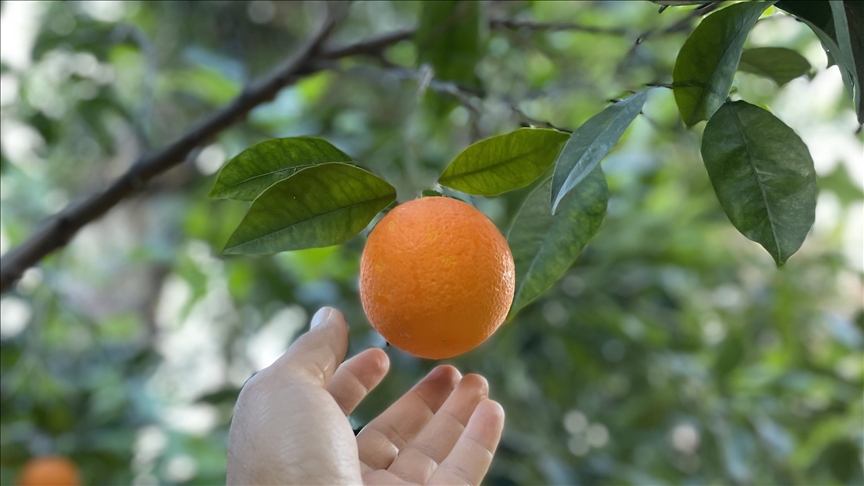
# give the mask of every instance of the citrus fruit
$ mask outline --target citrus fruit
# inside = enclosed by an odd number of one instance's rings
[[[393,345],[416,356],[433,359],[443,359],[467,352],[480,344],[496,330],[506,317],[514,295],[515,277],[513,257],[506,241],[493,223],[482,213],[467,203],[449,197],[425,197],[399,205],[386,215],[371,232],[362,256],[360,272],[360,295],[365,312],[373,326]]]
[[[71,460],[61,456],[45,456],[32,459],[26,463],[21,472],[18,481],[18,486],[78,486],[80,482],[78,468]]]

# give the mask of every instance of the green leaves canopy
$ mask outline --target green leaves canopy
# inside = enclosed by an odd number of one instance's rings
[[[598,165],[571,191],[564,196],[555,215],[550,214],[549,203],[552,191],[552,179],[548,180],[536,188],[527,198],[506,236],[514,258],[516,275],[516,289],[510,313],[516,312],[548,289],[567,271],[584,247],[597,231],[605,215],[609,196],[607,184],[601,169]]]
[[[589,175],[615,145],[635,118],[639,114],[646,99],[647,91],[642,91],[608,107],[600,113],[591,118],[572,134],[557,159],[552,182],[551,201],[553,214],[563,197]]]
[[[452,161],[438,180],[441,185],[473,195],[492,196],[528,185],[543,173],[555,160],[569,135],[556,130],[546,129],[523,128],[507,134],[490,138],[476,143],[468,147]]]
[[[296,137],[271,139],[252,146],[239,154],[222,167],[209,197],[220,198],[228,198],[251,201],[274,183],[289,177],[299,170],[318,164],[332,162],[350,162],[351,158],[324,140],[311,137]]]
[[[814,222],[817,190],[814,166],[806,146],[793,130],[766,110],[742,101],[722,105],[707,124],[703,135],[702,156],[712,184],[722,207],[732,223],[744,236],[759,243],[771,254],[778,266],[783,264],[801,245]]]
[[[788,48],[774,47],[759,47],[761,48],[744,49],[738,67],[739,71],[755,74],[771,79],[781,86],[798,77],[811,72],[812,67],[807,59],[797,52]]]
[[[772,2],[745,2],[729,6],[707,17],[693,32],[682,47],[676,60],[673,72],[673,86],[675,98],[682,117],[687,126],[692,126],[700,121],[709,119],[714,112],[722,105],[729,93],[745,41],[748,34],[762,13]]]
[[[375,215],[395,200],[396,191],[389,183],[358,167],[339,163],[327,163],[301,170],[292,176],[271,186],[255,200],[239,226],[229,239],[224,252],[228,254],[266,254],[299,249],[322,247],[343,243],[365,228]]]

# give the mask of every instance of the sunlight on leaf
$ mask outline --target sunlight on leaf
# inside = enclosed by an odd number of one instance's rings
[[[380,211],[395,200],[396,191],[389,183],[358,167],[339,163],[327,163],[304,169],[290,177],[271,186],[254,201],[247,214],[227,243],[224,254],[268,254],[284,251],[323,247],[343,243],[364,229]]]
[[[474,195],[493,196],[528,185],[543,173],[555,160],[568,137],[566,133],[548,129],[523,128],[507,134],[494,137],[475,143],[464,150],[447,168],[438,181],[440,185]]]

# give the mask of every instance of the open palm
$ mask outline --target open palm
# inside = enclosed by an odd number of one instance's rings
[[[346,417],[384,377],[389,367],[387,355],[379,349],[370,349],[342,363],[347,347],[347,327],[339,311],[326,309],[313,320],[313,329],[295,342],[281,359],[246,383],[237,404],[229,440],[228,467],[228,484],[356,484],[361,481],[366,484],[479,484],[489,467],[503,427],[504,414],[500,405],[488,398],[488,385],[482,376],[470,374],[463,377],[453,366],[439,366],[369,424],[355,437]]]

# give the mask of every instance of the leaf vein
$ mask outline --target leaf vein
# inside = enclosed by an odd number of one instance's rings
[[[767,193],[759,176],[758,170],[755,165],[749,144],[749,140],[739,119],[737,112],[731,109],[733,119],[742,138],[745,150],[747,154],[747,159],[762,196],[763,202],[765,206],[767,217],[777,251],[777,258],[778,262],[782,262],[783,258],[774,222],[774,218],[771,212],[771,209],[768,203]]]

